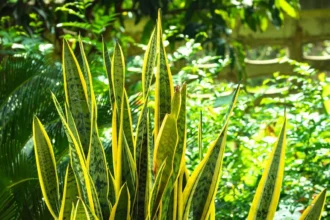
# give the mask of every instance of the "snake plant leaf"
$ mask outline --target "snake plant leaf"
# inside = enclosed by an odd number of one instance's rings
[[[177,219],[183,219],[183,188],[184,190],[183,184],[183,180],[185,173],[184,169],[181,169],[177,184]]]
[[[157,203],[157,197],[160,193],[161,179],[162,181],[163,172],[166,165],[166,160],[168,159],[165,159],[159,168],[153,185],[149,202],[148,212],[147,219],[151,219],[152,220],[156,219],[158,210],[160,206],[160,205],[159,198]]]
[[[116,183],[114,178],[111,172],[109,172],[109,192],[108,199],[110,202],[110,207],[115,204],[116,200],[116,197],[119,195],[116,195],[116,190],[115,185]]]
[[[92,197],[94,204],[94,210],[93,212],[87,207],[89,215],[95,218],[99,219],[103,219],[103,216],[101,207],[100,202],[98,197],[98,193],[95,186],[93,181],[91,177],[92,176],[89,176],[90,180],[89,181],[91,185]],[[108,205],[110,204],[108,203],[107,203]],[[109,210],[104,210],[107,211]],[[107,208],[109,208],[108,206]]]
[[[83,152],[83,150],[80,139],[78,131],[74,121],[73,117],[69,117],[69,110],[66,104],[64,105],[65,109],[65,113],[67,121],[68,126],[72,133],[78,144],[78,146],[80,150],[80,152]],[[56,101],[56,98],[57,97],[53,96],[53,100],[55,98]],[[59,108],[58,111],[61,111],[61,108]],[[84,156],[84,158],[83,157],[85,163],[86,161]],[[62,112],[63,118],[64,116]]]
[[[86,158],[88,153],[90,141],[91,123],[89,101],[86,83],[82,72],[78,62],[73,52],[66,41],[63,44],[63,68],[64,86],[66,98],[66,102],[69,108],[72,113],[74,121],[79,132],[79,135],[83,150],[84,156]]]
[[[208,150],[206,155],[194,171],[186,184],[183,195],[183,199],[182,214],[184,219],[187,219],[190,213],[190,209],[192,206],[192,215],[193,219],[206,219],[209,213],[211,204],[214,200],[215,195],[219,182],[222,166],[223,157],[226,140],[226,133],[229,119],[233,111],[235,105],[237,101],[240,88],[239,84],[234,92],[232,101],[230,105],[227,113],[224,120],[224,126],[222,130],[216,140],[211,146]]]
[[[73,218],[74,220],[78,220],[83,219],[90,220],[90,217],[88,213],[86,205],[84,204],[82,200],[79,199],[77,202],[75,209]]]
[[[259,183],[251,206],[248,217],[249,220],[255,220],[273,219],[279,200],[282,182],[283,177],[284,169],[286,142],[286,131],[287,121],[285,116],[284,122],[277,142],[268,160],[264,171],[261,179]]]
[[[198,166],[188,181],[187,186],[187,193],[184,191],[185,197],[192,197],[191,203],[192,213],[192,219],[206,219],[209,213],[212,202],[214,202],[215,195],[217,190],[220,178],[223,158],[226,142],[227,128],[228,124],[227,123],[219,136],[216,141],[212,144],[204,158]],[[189,206],[188,209],[184,210],[184,217],[189,215]],[[190,185],[194,185],[190,195],[188,194]]]
[[[109,189],[109,185],[108,170],[106,162],[106,159],[104,151],[103,146],[99,137],[96,122],[94,119],[94,126],[92,126],[92,136],[90,148],[87,161],[87,165],[91,178],[98,193],[98,196],[102,210],[103,218],[109,218],[110,214],[108,197]]]
[[[105,43],[103,38],[102,41],[102,50],[104,65],[107,77],[108,77],[109,87],[109,97],[110,99],[111,109],[114,109],[114,92],[112,80],[112,75],[111,70],[112,66],[110,56]]]
[[[88,98],[88,105],[91,110],[92,104],[92,96],[94,95],[92,83],[92,78],[89,66],[87,59],[82,41],[80,36],[79,34],[78,39],[79,45],[81,57],[82,57],[82,71],[86,85],[87,94]]]
[[[78,198],[79,194],[75,177],[72,169],[70,163],[67,168],[64,183],[64,184],[61,207],[59,217],[59,219],[67,220],[71,219],[70,218],[72,207],[72,203],[77,203]]]
[[[136,156],[137,176],[138,182],[137,186],[136,201],[134,205],[134,215],[139,219],[145,219],[147,215],[148,209],[147,209],[149,201],[149,195],[151,187],[151,178],[150,173],[151,171],[150,166],[151,162],[149,156],[150,152],[149,145],[149,135],[148,137],[149,131],[149,114],[147,106],[148,99],[146,96],[146,100],[144,104],[139,118],[137,127],[136,132]]]
[[[120,115],[118,137],[117,135],[118,140],[112,142],[114,165],[115,175],[114,175],[116,182],[116,195],[117,193],[118,195],[122,185],[122,175],[123,155],[123,146],[125,143],[125,136],[123,132],[123,120],[124,110],[123,105],[124,107],[124,102],[121,102],[121,105],[119,115]],[[116,125],[116,121],[115,119],[115,125],[114,124],[112,132],[116,134],[117,133],[116,128],[114,128]],[[114,117],[116,117],[117,113],[113,113]],[[115,106],[117,106],[117,103],[115,103]],[[116,111],[115,109],[114,112]]]
[[[123,131],[125,135],[126,140],[131,153],[135,159],[135,154],[134,156],[135,150],[135,142],[133,134],[132,118],[131,115],[130,107],[127,95],[125,88],[124,89],[124,101],[123,99],[124,104],[123,121]]]
[[[92,117],[91,136],[91,142],[89,148],[89,152],[87,160],[87,167],[92,180],[97,191],[99,196],[98,197],[102,210],[102,214],[104,218],[109,218],[110,214],[108,197],[109,189],[109,184],[108,169],[104,149],[101,141],[99,137],[97,123],[97,115],[96,102],[95,97],[92,91],[91,96],[92,103],[91,101],[92,112],[91,117]],[[92,83],[89,84],[92,85]]]
[[[114,104],[112,114],[112,141],[112,153],[113,169],[113,173],[115,178],[118,176],[117,171],[119,162],[118,161],[119,158],[117,157],[118,153],[118,137],[119,127],[120,121],[118,124],[118,118],[116,109],[116,107],[117,109],[115,101]],[[116,193],[120,191],[117,191],[117,186],[116,188]]]
[[[215,220],[215,215],[216,214],[215,210],[216,212],[215,207],[215,203],[214,200],[211,204],[208,218],[210,220]]]
[[[173,171],[173,164],[175,151],[178,141],[177,121],[174,115],[170,114],[165,116],[163,123],[156,141],[155,145],[154,158],[155,158],[154,165],[154,173],[157,174],[159,168],[162,162],[166,160],[167,163],[164,169],[159,189],[159,193],[156,199],[156,203],[160,203],[164,192],[168,184]],[[171,187],[173,186],[168,186]]]
[[[122,158],[122,181],[126,183],[130,196],[130,204],[134,204],[136,194],[137,178],[136,179],[137,173],[136,168],[136,164],[128,146],[125,136],[123,138]]]
[[[119,109],[121,107],[121,103],[123,102],[124,93],[125,75],[125,63],[123,53],[121,48],[119,44],[117,43],[114,50],[111,65],[112,63],[111,70],[112,77],[111,77],[114,94],[116,105]]]
[[[146,50],[142,70],[142,76],[143,96],[145,100],[146,98],[148,93],[151,85],[154,74],[154,69],[156,61],[157,55],[157,37],[156,28],[155,28],[152,33]]]
[[[125,182],[121,188],[119,192],[119,195],[117,201],[112,208],[110,219],[115,220],[126,220],[130,219],[130,196],[128,188]]]
[[[176,216],[177,206],[176,208],[177,202],[177,197],[176,184],[174,184],[173,188],[174,189],[170,191],[169,195],[166,195],[166,191],[164,194],[163,199],[164,201],[164,197],[168,197],[166,205],[166,211],[164,211],[165,205],[165,204],[166,203],[162,202],[161,210],[162,214],[161,215],[161,219],[167,219],[176,220]]]
[[[164,217],[168,215],[168,207],[171,206],[176,209],[176,205],[172,204],[173,202],[176,203],[176,200],[173,200],[174,197],[170,196],[176,194],[176,192],[173,192],[173,188],[175,181],[176,181],[179,174],[179,171],[183,157],[183,144],[182,140],[184,139],[185,125],[181,124],[180,126],[176,122],[178,134],[178,142],[179,144],[179,138],[181,138],[181,143],[180,141],[181,147],[180,145],[178,149],[178,145],[173,149],[173,156],[174,154],[172,165],[172,171],[165,189],[164,195],[162,199],[162,216],[165,216]],[[181,110],[181,92],[179,86],[177,86],[174,94],[171,107],[172,107],[171,114],[172,115],[178,120],[179,114],[183,117]],[[180,129],[180,134],[181,136],[179,137],[179,127]],[[181,120],[186,120],[182,118],[181,118]],[[175,207],[172,206],[174,205]]]
[[[174,182],[175,181],[180,173],[180,170],[183,169],[185,153],[186,149],[186,140],[187,136],[186,131],[186,99],[187,93],[186,86],[185,82],[182,86],[181,91],[181,100],[180,109],[177,120],[178,138],[178,142],[175,153],[173,167],[173,178],[175,178]]]
[[[155,175],[156,175],[160,166],[165,159],[167,159],[167,163],[169,164],[165,167],[164,174],[167,177],[169,177],[172,171],[172,166],[174,155],[174,154],[178,141],[177,121],[174,115],[170,114],[171,115],[166,115],[163,122],[157,139],[155,144],[154,157],[154,166],[153,170]]]
[[[74,220],[75,207],[73,202],[72,204],[72,208],[71,211],[70,220]]]
[[[155,139],[157,139],[158,133],[166,114],[170,114],[171,108],[171,103],[174,91],[172,79],[172,75],[170,69],[167,59],[165,48],[163,44],[162,30],[161,23],[161,13],[159,9],[158,16],[156,32],[157,38],[157,47],[156,78],[155,101],[155,121],[154,119],[155,127],[154,131],[155,133]]]
[[[320,220],[325,203],[326,197],[326,189],[323,189],[318,195],[318,196],[314,198],[310,206],[305,210],[300,218],[300,220]]]
[[[77,180],[78,188],[80,195],[85,204],[87,204],[93,213],[95,213],[95,209],[94,207],[96,203],[93,199],[92,191],[92,187],[89,174],[87,169],[86,162],[84,158],[83,153],[74,135],[65,119],[62,109],[55,96],[53,95],[52,97],[56,108],[61,120],[65,130],[68,139],[70,150],[70,161],[72,168]],[[68,112],[68,122],[73,121],[73,117],[69,109]],[[74,127],[76,124],[71,125]],[[74,128],[75,131],[78,128]]]
[[[59,194],[58,179],[54,154],[50,139],[47,134],[45,129],[42,124],[36,116],[34,116],[33,121],[33,135],[35,155],[37,167],[38,174],[40,185],[45,202],[50,212],[54,218],[57,218],[59,213]]]

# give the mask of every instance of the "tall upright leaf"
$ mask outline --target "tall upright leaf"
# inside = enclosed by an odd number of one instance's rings
[[[110,99],[111,109],[114,109],[114,90],[112,80],[112,75],[111,70],[112,66],[110,56],[105,43],[104,40],[105,39],[102,39],[103,43],[102,51],[103,53],[104,69],[105,67],[106,74],[108,78],[109,86],[109,97]]]
[[[90,111],[89,100],[86,83],[82,72],[78,62],[73,52],[66,41],[63,44],[63,68],[64,86],[66,98],[66,102],[69,108],[72,113],[74,121],[79,132],[79,135],[83,150],[84,156],[86,158],[88,153],[90,141],[91,124]]]
[[[136,131],[136,158],[138,187],[137,190],[136,201],[134,205],[134,215],[139,219],[145,219],[147,215],[148,210],[147,210],[149,199],[149,195],[151,187],[150,165],[151,161],[149,159],[150,150],[149,147],[149,121],[147,103],[148,98],[147,97],[143,107],[139,119]]]
[[[168,62],[165,49],[163,42],[161,22],[161,10],[158,11],[158,16],[156,32],[157,38],[157,57],[156,74],[155,109],[155,121],[154,119],[155,127],[154,131],[156,140],[160,127],[161,126],[166,114],[169,114],[171,111],[171,102],[174,91],[173,83],[172,80],[172,76]]]
[[[125,63],[123,53],[121,48],[119,44],[117,43],[114,50],[111,64],[111,71],[112,77],[111,77],[115,100],[117,108],[121,108],[121,105],[123,101],[124,94],[125,74]]]
[[[284,166],[286,143],[286,131],[287,121],[285,116],[283,125],[277,142],[267,162],[264,172],[260,181],[249,212],[248,218],[249,220],[260,219],[273,219],[278,203],[281,189],[284,170]]]
[[[145,53],[143,66],[142,69],[142,76],[143,96],[145,100],[146,100],[151,84],[153,78],[155,65],[157,56],[157,36],[156,29],[154,29],[151,35],[147,48]]]
[[[35,155],[36,161],[39,180],[43,196],[46,204],[53,217],[56,218],[58,217],[59,209],[59,192],[58,181],[55,158],[52,146],[49,138],[44,127],[36,116],[33,119],[33,134]]]
[[[205,157],[204,158],[194,171],[188,181],[184,190],[183,199],[183,218],[186,219],[192,212],[192,219],[205,219],[209,214],[211,205],[214,200],[217,188],[219,183],[226,140],[226,133],[229,119],[233,111],[234,106],[237,101],[240,87],[238,86],[233,95],[232,101],[224,120],[224,127],[217,138],[215,142],[212,143]],[[190,211],[191,207],[193,209]]]
[[[93,198],[91,180],[87,169],[86,162],[79,146],[79,144],[76,139],[71,130],[69,125],[65,119],[62,109],[55,96],[53,95],[54,104],[58,112],[66,133],[68,139],[70,150],[70,160],[73,171],[76,177],[79,191],[81,197],[83,202],[88,206],[93,213],[95,213],[95,206],[99,206]],[[72,122],[73,117],[69,109],[68,112],[68,122]],[[75,127],[74,123],[71,127]]]
[[[326,189],[324,189],[315,197],[310,206],[305,210],[300,218],[300,220],[320,220],[321,218],[323,209],[325,204],[326,196]]]
[[[178,124],[180,119],[181,124],[185,120],[185,115],[182,114],[185,113],[185,109],[182,109],[184,111],[181,111],[181,104],[183,98],[184,102],[186,97],[182,98],[181,95],[180,86],[176,86],[173,98],[171,108],[172,108],[171,113],[176,119],[177,133],[178,144],[175,148],[169,150],[173,150],[173,158],[172,162],[171,167],[172,172],[168,180],[164,193],[162,200],[162,218],[165,218],[168,214],[168,208],[171,207],[176,211],[176,201],[174,198],[177,192],[174,192],[173,189],[179,173],[179,171],[183,157],[183,153],[185,134],[183,134],[185,131],[185,125],[182,124],[180,125]],[[181,146],[178,146],[179,142]],[[170,156],[170,154],[167,155]]]
[[[129,148],[126,140],[124,136],[123,140],[122,155],[122,182],[124,182],[127,186],[128,191],[129,189],[130,199],[130,204],[133,204],[136,198],[137,177],[136,164]]]
[[[103,146],[99,137],[97,129],[96,120],[94,120],[94,124],[92,127],[92,140],[88,156],[87,165],[90,175],[94,183],[94,185],[97,191],[103,215],[107,219],[110,215],[108,196],[109,190],[109,180],[106,159],[104,151]]]
[[[147,219],[151,219],[153,220],[157,218],[157,213],[159,209],[160,205],[160,199],[158,199],[159,195],[162,195],[161,188],[161,181],[163,178],[163,172],[167,162],[166,159],[165,159],[159,168],[156,176],[155,179],[152,189],[148,206],[148,212]]]
[[[112,209],[110,219],[117,220],[129,220],[130,218],[130,195],[126,184],[124,184],[121,188],[119,192],[119,196],[117,200]]]
[[[64,182],[64,186],[62,198],[61,208],[59,216],[59,219],[67,220],[70,219],[71,212],[72,208],[72,204],[76,204],[79,196],[75,175],[74,174],[70,164],[69,164],[67,168]]]
[[[124,104],[123,121],[123,131],[129,148],[131,153],[135,159],[135,142],[133,134],[132,118],[131,114],[130,107],[127,94],[125,88],[124,91],[124,95],[123,100]]]

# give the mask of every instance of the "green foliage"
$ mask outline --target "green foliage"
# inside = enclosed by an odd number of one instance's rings
[[[145,219],[164,219],[168,218],[181,219],[215,219],[216,212],[215,199],[222,171],[226,146],[227,133],[230,133],[228,124],[232,114],[237,112],[234,107],[238,99],[240,87],[235,90],[232,96],[229,108],[214,141],[205,149],[206,153],[190,175],[187,169],[184,157],[186,146],[186,107],[186,90],[185,83],[182,88],[178,87],[173,92],[172,78],[163,44],[160,16],[150,42],[157,42],[155,47],[150,43],[147,51],[156,50],[156,60],[154,66],[156,70],[156,85],[153,90],[150,84],[143,81],[141,85],[146,85],[144,89],[144,104],[140,116],[136,133],[132,135],[132,126],[129,104],[124,86],[125,70],[125,61],[120,47],[117,43],[111,62],[111,70],[107,69],[109,82],[113,90],[110,94],[112,117],[112,157],[107,159],[98,133],[97,122],[97,110],[90,70],[81,43],[82,66],[78,63],[69,45],[65,42],[63,51],[63,66],[65,98],[65,113],[54,95],[53,99],[68,138],[70,163],[67,170],[62,198],[57,198],[54,188],[54,181],[45,183],[43,179],[49,169],[56,173],[56,165],[50,165],[51,161],[55,161],[53,151],[45,130],[40,122],[34,119],[34,130],[39,126],[39,133],[34,132],[35,147],[40,184],[48,208],[54,216],[64,217],[64,210],[68,210],[65,205],[67,201],[66,192],[71,191],[72,185],[68,189],[73,180],[73,190],[76,186],[79,195],[74,202],[70,215],[73,219],[85,216],[98,219],[125,219],[136,218],[136,210]],[[286,133],[287,124],[285,115],[281,123],[279,139],[268,159],[250,210],[248,219],[273,219],[280,195],[285,163]],[[153,72],[143,69],[143,79],[148,79]],[[152,111],[148,107],[148,101],[151,97],[155,100]],[[75,178],[69,182],[68,177],[71,166]],[[318,200],[314,204],[322,211],[323,203]],[[60,211],[53,211],[62,199]],[[150,65],[150,59],[145,59],[144,67]],[[150,113],[154,115],[154,123],[151,123]],[[325,191],[319,197],[324,201]],[[106,56],[106,69],[110,61]],[[319,216],[321,211],[311,211]],[[234,141],[239,135],[234,139],[229,139],[229,143]],[[153,130],[154,139],[150,138]],[[86,134],[90,140],[86,142]],[[68,217],[69,211],[65,212]],[[255,159],[251,156],[249,160]],[[52,201],[47,200],[52,197]]]
[[[286,190],[281,193],[280,206],[276,216],[282,218],[286,217],[296,219],[305,208],[315,194],[320,192],[322,188],[329,188],[329,154],[328,129],[329,125],[328,114],[325,107],[328,103],[328,95],[327,91],[329,80],[325,73],[319,72],[313,69],[306,64],[282,60],[288,62],[295,67],[295,73],[291,75],[285,75],[278,73],[266,79],[251,79],[247,81],[246,87],[242,90],[235,113],[236,117],[231,118],[232,127],[228,129],[228,147],[225,154],[222,180],[219,187],[216,202],[218,218],[225,218],[246,219],[249,202],[253,200],[251,192],[255,189],[260,178],[263,159],[274,141],[274,132],[278,132],[279,124],[276,119],[282,115],[285,108],[289,119],[288,130],[288,151],[286,155],[286,167],[283,186]],[[215,138],[214,129],[223,127],[216,120],[223,117],[226,111],[226,107],[230,100],[234,85],[215,79],[216,74],[222,69],[223,61],[215,56],[205,59],[203,51],[199,49],[193,51],[188,48],[198,48],[198,44],[188,42],[186,47],[179,48],[178,52],[185,51],[185,59],[188,65],[179,72],[175,79],[180,82],[195,78],[195,81],[191,81],[188,88],[189,99],[187,105],[188,119],[187,160],[191,161],[188,169],[193,169],[199,161],[198,137],[197,128],[199,124],[200,111],[203,110],[203,132],[202,143],[204,147]],[[323,215],[327,217],[329,212],[329,205],[325,205],[325,211]],[[315,192],[308,192],[308,188]],[[174,59],[181,57],[176,55]]]

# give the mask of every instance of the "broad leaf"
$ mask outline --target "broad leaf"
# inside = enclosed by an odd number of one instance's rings
[[[56,167],[56,163],[52,146],[49,138],[44,127],[36,116],[33,119],[33,134],[35,155],[36,161],[39,180],[43,196],[46,204],[53,217],[57,218],[59,211],[59,192],[57,172]]]

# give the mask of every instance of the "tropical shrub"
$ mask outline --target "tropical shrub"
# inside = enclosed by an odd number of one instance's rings
[[[216,139],[211,143],[201,161],[190,174],[187,168],[185,159],[186,143],[186,105],[187,89],[185,84],[174,87],[163,43],[160,15],[159,14],[157,24],[151,36],[146,53],[142,72],[143,104],[137,125],[133,126],[128,98],[125,88],[125,61],[120,45],[115,46],[111,61],[105,45],[103,45],[104,65],[109,81],[109,91],[112,118],[111,141],[112,145],[111,156],[105,154],[98,132],[97,108],[90,71],[81,39],[79,43],[82,59],[81,66],[67,42],[63,43],[63,68],[65,99],[64,110],[53,93],[52,97],[66,134],[69,146],[68,167],[62,184],[57,173],[57,165],[51,141],[43,125],[36,116],[33,120],[33,131],[34,147],[39,180],[42,192],[47,208],[55,219],[189,219],[215,219],[215,197],[219,183],[225,149],[228,124],[240,91],[239,84],[235,91],[227,113],[223,120],[223,128],[219,131]],[[273,219],[280,195],[283,176],[285,158],[287,121],[285,117],[278,139],[268,160],[250,209],[248,219]],[[302,216],[302,219],[316,219],[320,218],[325,201],[326,190],[324,189]],[[152,84],[155,79],[155,88]]]

